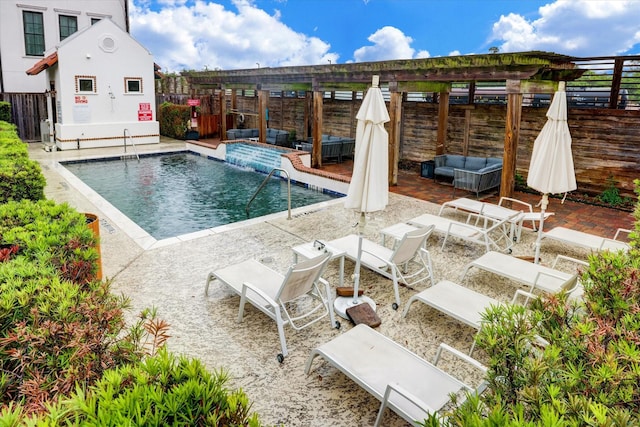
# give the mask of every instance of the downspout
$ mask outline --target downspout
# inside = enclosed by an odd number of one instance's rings
[[[5,91],[4,87],[3,74],[2,61],[2,57],[1,48],[0,51],[0,94],[4,93]]]
[[[129,0],[123,0],[124,2],[125,22],[125,26],[126,32],[130,34],[130,28],[129,13],[129,9],[128,4]]]

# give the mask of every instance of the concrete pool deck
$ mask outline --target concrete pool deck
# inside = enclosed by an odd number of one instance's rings
[[[291,247],[317,239],[330,240],[355,232],[356,213],[344,208],[340,200],[296,211],[291,220],[286,220],[286,213],[273,215],[210,233],[142,247],[132,232],[112,217],[119,215],[103,203],[75,189],[56,165],[58,161],[111,155],[122,152],[122,148],[112,148],[46,153],[39,144],[30,144],[30,157],[40,162],[47,180],[46,197],[57,202],[67,202],[80,211],[95,213],[100,219],[101,247],[104,276],[113,280],[112,292],[125,294],[131,299],[132,309],[127,315],[132,319],[144,308],[156,307],[160,316],[171,325],[168,346],[172,351],[200,359],[210,370],[225,369],[230,375],[229,387],[244,389],[264,425],[307,426],[370,426],[374,421],[380,403],[342,374],[319,359],[315,360],[309,377],[304,374],[304,364],[312,349],[351,328],[350,321],[341,319],[342,329],[335,330],[325,321],[297,332],[290,328],[284,328],[290,353],[281,366],[275,359],[280,350],[275,323],[260,312],[247,305],[244,323],[236,323],[239,298],[213,281],[208,296],[204,295],[205,282],[209,271],[252,258],[258,259],[278,271],[284,271],[293,260]],[[360,286],[377,304],[382,324],[377,330],[428,360],[433,360],[439,342],[445,342],[463,351],[469,348],[476,331],[421,304],[414,305],[405,320],[401,315],[405,302],[417,291],[400,287],[402,306],[397,312],[392,309],[393,287],[389,280],[363,269]],[[459,281],[464,266],[484,253],[482,246],[452,242],[442,251],[442,236],[433,236],[428,243],[437,280]],[[424,213],[438,213],[439,205],[398,194],[390,194],[390,202],[385,211],[371,215],[364,235],[371,240],[380,241],[378,230]],[[469,273],[461,284],[502,301],[510,301],[516,287],[506,280],[490,274],[475,271]],[[584,258],[588,252],[553,243],[545,243],[542,248],[543,261],[548,265],[557,252]],[[520,243],[514,245],[513,255],[533,256],[535,233],[525,229]],[[473,370],[446,358],[441,365],[444,369],[471,381],[477,380]],[[185,142],[177,141],[151,146],[138,146],[138,152],[182,150]],[[338,262],[332,262],[324,276],[334,288],[338,282]],[[388,410],[382,425],[403,426],[408,424]],[[348,284],[354,267],[353,262],[345,261],[345,279]],[[482,361],[486,358],[480,350],[474,355]]]

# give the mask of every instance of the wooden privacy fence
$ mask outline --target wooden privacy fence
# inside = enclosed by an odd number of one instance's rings
[[[0,93],[0,100],[11,103],[11,115],[12,121],[17,127],[19,137],[24,141],[41,141],[40,122],[47,119],[46,96],[42,93]]]

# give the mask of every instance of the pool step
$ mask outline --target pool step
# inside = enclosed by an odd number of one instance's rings
[[[250,168],[257,171],[269,174],[274,168],[281,168],[281,152],[278,150],[260,147],[247,144],[231,144],[227,146],[225,161],[230,164]]]

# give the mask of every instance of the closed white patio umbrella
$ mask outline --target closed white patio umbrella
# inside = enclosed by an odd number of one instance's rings
[[[337,297],[334,305],[337,313],[344,317],[347,309],[366,301],[375,311],[375,303],[369,298],[365,296],[358,297],[358,289],[360,277],[360,263],[362,248],[362,237],[366,220],[366,213],[379,211],[384,209],[388,203],[388,134],[383,125],[390,119],[379,85],[379,76],[373,76],[371,88],[367,92],[356,116],[357,120],[355,151],[353,171],[347,195],[344,203],[346,208],[353,209],[360,213],[358,252],[354,277],[354,297]]]
[[[571,148],[571,137],[567,119],[567,101],[565,89],[565,82],[560,82],[558,90],[554,95],[547,114],[548,119],[534,143],[527,180],[528,186],[542,193],[541,208],[541,217],[536,244],[534,261],[538,264],[544,221],[544,216],[548,203],[548,194],[557,194],[572,191],[577,188]]]

